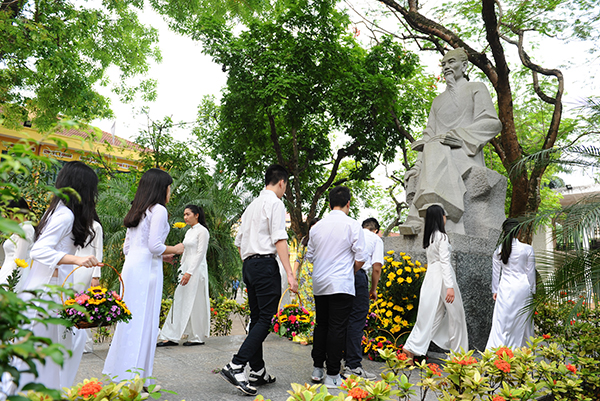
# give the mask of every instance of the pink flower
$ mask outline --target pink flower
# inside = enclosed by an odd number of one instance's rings
[[[86,301],[89,300],[90,297],[84,294],[83,294],[76,297],[75,300],[79,305],[81,305],[85,304]]]
[[[297,320],[297,316],[295,315],[290,315],[288,319],[292,324],[296,322]]]

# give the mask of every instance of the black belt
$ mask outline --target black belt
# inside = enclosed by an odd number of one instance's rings
[[[276,258],[275,254],[267,254],[263,255],[259,254],[255,254],[248,257],[244,260],[257,259],[271,258],[274,259]]]

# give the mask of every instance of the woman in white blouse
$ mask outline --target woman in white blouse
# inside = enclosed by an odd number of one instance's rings
[[[517,228],[519,222],[515,219],[507,219],[503,224],[502,243],[494,253],[493,260],[492,292],[495,303],[492,321],[492,326],[486,349],[496,348],[501,346],[516,347],[525,346],[528,339],[534,335],[533,321],[530,314],[525,309],[536,289],[536,281],[535,258],[532,246],[520,242],[516,237],[518,233]]]
[[[180,283],[175,292],[172,306],[160,333],[158,346],[176,346],[183,335],[187,335],[187,341],[182,344],[188,346],[202,345],[210,333],[210,305],[208,281],[208,268],[206,258],[207,249],[210,235],[206,223],[203,209],[195,205],[186,205],[184,212],[184,220],[191,228],[187,231],[183,242],[185,249],[181,259],[181,271],[185,272],[182,277]]]
[[[150,169],[144,173],[140,180],[131,208],[124,220],[124,225],[128,228],[124,245],[125,260],[122,271],[122,277],[124,284],[124,301],[132,313],[132,320],[127,323],[118,323],[114,335],[104,366],[103,373],[108,375],[116,382],[134,378],[137,369],[142,377],[152,377],[153,364],[159,327],[159,318],[163,286],[163,254],[182,254],[184,249],[183,244],[168,246],[164,243],[170,229],[166,204],[170,199],[172,179],[169,174],[159,169]]]
[[[78,245],[83,247],[94,239],[93,225],[96,204],[98,179],[96,173],[83,162],[67,162],[57,176],[55,187],[58,189],[70,187],[78,193],[80,198],[71,195],[67,201],[54,196],[36,229],[36,238],[30,253],[32,260],[31,271],[22,286],[22,290],[42,289],[46,284],[61,285],[75,266],[94,267],[100,263],[94,255],[84,256],[75,256]],[[36,380],[31,374],[21,376],[20,386],[32,382],[41,383],[50,388],[72,387],[79,366],[85,341],[85,333],[79,330],[67,331],[63,325],[33,323],[32,329],[35,336],[50,338],[55,343],[60,343],[72,352],[71,356],[66,355],[62,368],[48,358],[44,365],[38,364],[37,368],[39,376]],[[20,362],[15,365],[20,370],[27,367],[24,363]],[[31,298],[31,294],[22,293],[21,298]],[[72,275],[68,281],[72,284]]]
[[[456,351],[468,349],[468,338],[466,322],[461,295],[450,259],[451,249],[445,230],[446,217],[443,208],[438,205],[432,205],[426,211],[423,246],[426,250],[428,268],[420,291],[419,304],[416,322],[404,346],[404,351],[409,358],[426,354],[431,340],[441,348]]]
[[[30,271],[31,258],[30,257],[30,251],[33,244],[35,232],[34,228],[30,221],[27,221],[27,216],[29,212],[29,207],[25,199],[21,198],[18,200],[11,200],[6,207],[7,213],[9,218],[19,223],[20,227],[25,231],[25,239],[16,233],[12,235],[2,244],[5,257],[0,272],[0,284],[7,284],[9,278],[15,269],[21,269],[19,282],[15,288],[18,291],[21,285],[25,280]],[[17,267],[16,259],[24,260],[28,264],[28,268],[23,268]]]

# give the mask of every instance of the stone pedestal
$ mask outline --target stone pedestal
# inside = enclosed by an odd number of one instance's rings
[[[469,348],[484,351],[490,331],[494,304],[491,291],[492,267],[492,255],[495,249],[501,230],[489,229],[486,238],[452,233],[448,234],[450,243],[452,247],[451,263],[455,270],[458,284],[462,295],[466,318],[469,338]],[[422,246],[422,233],[416,236],[387,237],[383,239],[385,251],[392,250],[399,252],[405,252],[423,263],[426,262],[426,253]],[[503,221],[498,221],[499,228]]]

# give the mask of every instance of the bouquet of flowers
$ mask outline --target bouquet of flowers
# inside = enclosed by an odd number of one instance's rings
[[[280,309],[279,313],[272,318],[271,327],[271,331],[283,337],[293,340],[297,337],[307,337],[309,334],[314,323],[314,313],[306,309],[297,303],[293,303],[285,305]]]
[[[114,291],[109,292],[107,289],[97,286],[82,292],[76,293],[74,297],[66,300],[64,304],[64,308],[60,314],[61,317],[71,321],[78,328],[84,328],[104,326],[114,324],[120,322],[127,322],[131,320],[131,313],[119,295]],[[85,311],[81,311],[82,307]]]

